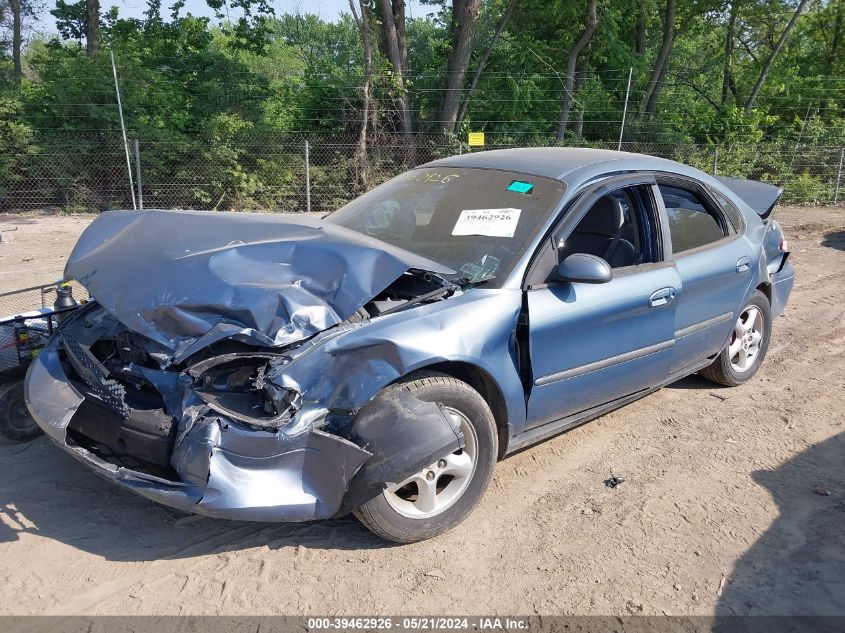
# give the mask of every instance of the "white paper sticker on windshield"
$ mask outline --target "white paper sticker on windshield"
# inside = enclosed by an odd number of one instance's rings
[[[496,237],[514,237],[521,210],[513,208],[504,208],[502,209],[490,209],[462,210],[451,234],[455,236],[468,235],[476,235]]]

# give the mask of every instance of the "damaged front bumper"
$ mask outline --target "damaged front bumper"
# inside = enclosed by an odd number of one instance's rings
[[[68,432],[68,426],[86,422],[78,417],[91,414],[82,406],[87,397],[69,379],[62,365],[56,337],[34,360],[29,368],[25,390],[27,404],[37,423],[55,443],[97,473],[132,491],[152,500],[181,510],[219,518],[259,521],[292,522],[329,518],[338,513],[351,479],[371,454],[346,439],[315,429],[307,430],[292,436],[244,428],[217,418],[194,424],[175,439],[171,461],[179,477],[164,477],[114,464],[77,443]]]
[[[185,511],[226,519],[278,522],[295,522],[328,518],[351,511],[440,458],[463,447],[461,430],[437,403],[420,401],[405,389],[351,408],[333,406],[338,401],[308,393],[308,406],[302,406],[300,392],[280,385],[285,369],[319,377],[317,385],[331,385],[332,369],[302,366],[328,356],[301,353],[297,359],[277,355],[267,362],[267,354],[244,352],[215,355],[186,367],[156,369],[122,332],[122,328],[96,305],[83,308],[62,325],[30,366],[24,388],[26,402],[35,421],[55,443],[97,473],[146,498]],[[258,396],[259,382],[285,411],[271,411],[269,419],[257,402],[246,407],[228,388],[243,383],[243,366],[230,364],[261,359],[273,369],[254,374],[249,402]]]

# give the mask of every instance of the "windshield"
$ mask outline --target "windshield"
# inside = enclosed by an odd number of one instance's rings
[[[476,283],[506,274],[562,197],[564,185],[555,180],[513,172],[470,168],[419,168],[405,173],[379,186],[341,208],[325,220],[376,238],[430,259],[458,271],[455,277],[469,283]]]

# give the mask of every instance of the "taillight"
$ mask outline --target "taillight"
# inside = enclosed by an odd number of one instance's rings
[[[788,250],[788,243],[786,239],[787,238],[782,237],[780,241],[779,248],[780,252],[787,252]]]

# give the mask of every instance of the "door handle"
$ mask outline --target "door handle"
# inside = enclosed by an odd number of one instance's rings
[[[740,258],[736,263],[736,273],[741,274],[747,272],[750,268],[750,257],[746,256]]]
[[[659,307],[671,303],[675,297],[675,288],[671,287],[666,287],[655,291],[649,298],[649,307]]]

